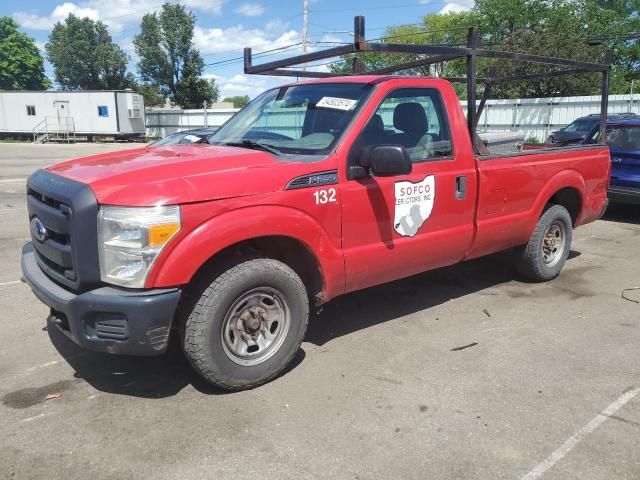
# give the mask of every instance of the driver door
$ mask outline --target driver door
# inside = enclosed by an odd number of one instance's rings
[[[366,162],[366,152],[377,145],[400,145],[406,149],[412,160],[412,170],[410,174],[391,177],[368,176],[357,179],[348,179],[341,189],[343,228],[343,247],[346,275],[346,290],[351,291],[382,283],[460,261],[471,244],[473,232],[476,174],[474,164],[464,169],[456,159],[447,114],[439,90],[432,88],[402,88],[389,92],[363,129],[349,152],[349,162]]]

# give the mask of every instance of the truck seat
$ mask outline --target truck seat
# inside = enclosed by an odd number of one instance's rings
[[[423,106],[416,102],[399,103],[394,110],[393,119],[394,128],[401,131],[390,136],[391,143],[401,145],[407,148],[415,147],[428,130],[428,120],[425,112]]]
[[[408,149],[411,159],[417,161],[429,158],[433,156],[433,139],[431,134],[427,133],[429,128],[428,119],[423,106],[416,102],[408,102],[399,104],[395,109],[393,119],[395,129],[401,130],[401,133],[396,133],[390,136],[391,143],[401,145]]]
[[[385,136],[384,122],[380,114],[375,114],[370,120],[367,124],[363,130],[363,137],[365,145],[370,145],[381,142],[383,137]]]

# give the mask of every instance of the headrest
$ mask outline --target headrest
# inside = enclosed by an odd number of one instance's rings
[[[421,138],[428,131],[428,123],[426,114],[423,106],[415,102],[399,103],[394,110],[393,123],[395,128],[417,139]]]
[[[365,128],[366,133],[371,134],[376,134],[384,132],[384,123],[382,118],[380,114],[375,114],[369,121]]]

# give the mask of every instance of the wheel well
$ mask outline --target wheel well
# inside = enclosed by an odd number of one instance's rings
[[[283,236],[266,236],[246,240],[229,246],[212,256],[196,273],[192,280],[210,282],[212,273],[218,273],[245,259],[253,257],[262,257],[271,258],[283,262],[298,274],[305,285],[311,302],[316,305],[322,302],[323,279],[320,267],[315,257],[304,244],[294,238]]]
[[[575,225],[582,206],[581,203],[581,198],[577,189],[570,187],[561,189],[550,198],[548,203],[558,205],[565,207],[571,216],[572,224]]]

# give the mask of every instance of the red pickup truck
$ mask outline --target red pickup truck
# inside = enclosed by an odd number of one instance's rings
[[[32,238],[22,251],[22,274],[38,298],[51,308],[49,321],[86,349],[122,354],[149,355],[164,353],[172,331],[179,335],[187,358],[203,377],[222,388],[234,390],[254,387],[276,377],[294,357],[304,337],[310,310],[346,293],[514,247],[518,271],[533,280],[544,281],[557,277],[569,254],[573,228],[598,219],[606,207],[610,162],[608,147],[597,145],[495,155],[475,151],[458,98],[451,84],[445,80],[394,76],[349,76],[286,85],[261,94],[219,130],[208,145],[150,147],[104,154],[64,162],[36,172],[28,179],[28,209]]]

